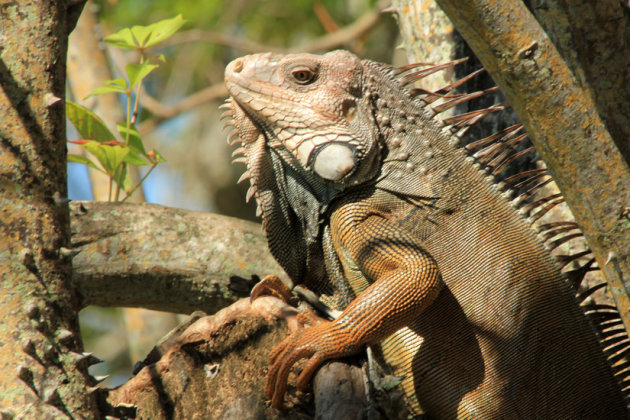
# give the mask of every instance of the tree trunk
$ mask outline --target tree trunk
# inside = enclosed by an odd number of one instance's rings
[[[543,3],[530,0],[526,3],[553,43],[573,75],[581,85],[587,88],[610,135],[629,165],[630,163],[630,95],[630,10],[627,1],[609,0],[588,1],[582,0],[547,0]]]
[[[77,4],[68,10],[66,1],[41,0],[28,2],[2,1],[2,44],[0,48],[0,128],[0,206],[2,213],[0,224],[0,277],[2,292],[0,296],[0,372],[0,404],[3,418],[41,419],[62,417],[81,418],[97,418],[96,402],[89,390],[92,378],[87,375],[87,359],[81,354],[82,344],[77,321],[77,299],[71,286],[70,239],[69,212],[66,198],[65,95],[65,60],[68,35],[83,4]]]

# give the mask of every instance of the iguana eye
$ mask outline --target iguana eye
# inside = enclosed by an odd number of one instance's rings
[[[300,68],[293,69],[291,73],[296,82],[303,85],[309,84],[315,81],[316,77],[316,73],[309,68],[305,67],[300,67]]]

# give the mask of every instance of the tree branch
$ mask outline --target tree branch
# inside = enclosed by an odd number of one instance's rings
[[[295,332],[299,327],[296,317],[298,311],[277,299],[266,296],[255,300],[243,299],[211,316],[205,316],[201,313],[193,314],[191,320],[169,334],[142,363],[137,374],[126,383],[115,389],[105,391],[107,400],[105,414],[119,416],[127,411],[131,417],[156,419],[187,418],[272,418],[276,419],[341,418],[365,418],[369,404],[373,410],[370,419],[379,420],[386,416],[379,415],[379,402],[365,388],[367,381],[360,367],[346,362],[326,363],[315,375],[313,397],[296,394],[294,386],[289,385],[286,397],[288,403],[286,409],[280,413],[265,402],[264,389],[269,352],[285,338],[288,332]],[[395,414],[404,412],[404,407],[399,404],[391,408]],[[386,400],[382,394],[380,400]]]
[[[295,48],[291,48],[285,51],[286,53],[297,52],[317,52],[330,50],[344,45],[366,34],[373,29],[382,16],[381,9],[384,9],[384,1],[380,1],[375,8],[368,11],[351,24],[341,28],[335,32],[329,33],[319,38],[301,45]]]
[[[181,100],[171,105],[165,105],[147,93],[144,89],[140,98],[140,103],[156,117],[161,120],[172,118],[182,113],[205,103],[215,101],[221,98],[225,98],[228,94],[227,90],[222,82],[205,88],[188,96]]]
[[[370,32],[381,18],[381,10],[384,6],[385,1],[381,1],[375,8],[371,9],[358,18],[352,23],[334,32],[326,34],[321,37],[292,48],[281,48],[260,44],[250,41],[242,40],[220,33],[210,31],[198,30],[193,30],[183,31],[175,35],[162,45],[174,45],[193,42],[202,42],[221,45],[225,46],[248,53],[273,52],[281,53],[302,52],[320,52],[340,47]]]
[[[73,259],[73,282],[81,299],[81,307],[89,305],[127,307],[137,307],[181,313],[190,313],[197,310],[213,313],[239,298],[233,289],[256,274],[263,276],[271,273],[278,274],[285,282],[289,280],[270,254],[260,225],[229,217],[164,207],[148,204],[127,204],[96,202],[72,202],[71,207],[73,252],[79,252]]]

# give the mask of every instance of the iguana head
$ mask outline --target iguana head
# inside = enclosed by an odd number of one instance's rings
[[[227,66],[225,73],[225,81],[232,98],[233,116],[237,130],[244,142],[245,154],[249,158],[247,138],[254,138],[254,132],[264,136],[268,148],[277,152],[286,163],[299,171],[309,174],[308,181],[339,189],[361,182],[374,175],[371,167],[378,150],[372,115],[367,106],[361,106],[361,102],[366,100],[363,87],[363,65],[357,57],[345,51],[335,51],[322,56],[307,54],[278,55],[269,53],[252,55],[236,59]]]
[[[451,137],[443,135],[441,122],[433,119],[434,111],[415,101],[406,85],[432,72],[453,66],[454,62],[411,73],[420,64],[396,68],[360,58],[346,51],[334,51],[321,56],[309,54],[255,54],[236,59],[226,67],[225,82],[231,96],[228,113],[243,144],[235,153],[245,155],[239,159],[249,166],[245,175],[251,179],[252,185],[250,196],[255,194],[264,216],[268,207],[261,203],[261,191],[271,189],[271,183],[279,184],[279,193],[294,201],[307,190],[314,196],[320,210],[339,192],[347,188],[369,182],[377,188],[414,197],[435,197],[431,180],[438,177],[435,167],[441,165],[439,148]],[[286,194],[287,174],[288,170],[291,178],[299,178],[297,191]],[[273,160],[272,166],[261,171],[262,159]],[[301,209],[292,206],[299,214]]]

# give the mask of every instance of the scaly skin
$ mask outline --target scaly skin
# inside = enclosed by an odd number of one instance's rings
[[[622,394],[603,353],[595,331],[578,306],[557,265],[526,222],[479,167],[470,160],[441,121],[403,88],[393,69],[338,50],[323,56],[258,54],[237,59],[226,68],[226,83],[231,95],[231,112],[254,195],[260,208],[271,251],[293,280],[315,290],[326,302],[344,311],[335,321],[318,323],[287,338],[273,351],[266,392],[274,407],[281,408],[291,367],[300,359],[309,359],[297,382],[303,390],[322,361],[358,353],[367,344],[376,344],[384,361],[396,375],[404,377],[402,384],[410,411],[440,418],[625,418],[626,410]]]
[[[376,344],[402,327],[408,325],[428,306],[434,301],[443,286],[436,263],[405,231],[390,223],[383,215],[366,208],[358,212],[354,207],[345,211],[335,212],[331,224],[333,231],[340,233],[339,238],[345,252],[345,257],[357,262],[357,268],[366,276],[376,280],[361,293],[361,298],[353,301],[334,322],[320,324],[304,331],[298,336],[288,338],[275,349],[271,357],[272,363],[266,392],[275,407],[281,407],[290,367],[301,358],[310,358],[307,366],[298,379],[298,389],[306,390],[312,375],[324,360],[355,354],[366,344]],[[375,305],[376,302],[398,302],[397,305]]]

